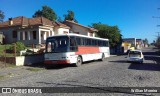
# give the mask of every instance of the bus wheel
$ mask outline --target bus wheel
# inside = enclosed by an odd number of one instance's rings
[[[100,61],[104,61],[105,56],[103,52],[102,57],[100,60]]]
[[[82,65],[82,59],[79,55],[77,58],[77,62],[76,62],[75,66],[78,67]]]

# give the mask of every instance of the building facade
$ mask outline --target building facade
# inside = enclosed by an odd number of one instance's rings
[[[66,21],[62,23],[58,22],[53,22],[46,18],[42,17],[31,18],[27,18],[23,16],[18,16],[20,17],[13,18],[13,19],[11,18],[7,21],[0,23],[0,31],[3,32],[3,33],[5,37],[4,43],[14,43],[18,41],[22,42],[26,45],[36,44],[44,44],[46,40],[47,37],[52,36],[59,34],[64,34],[73,33],[85,35],[90,36],[95,36],[95,32],[97,32],[99,31],[93,28],[87,27],[79,24],[72,21],[66,20]]]
[[[99,31],[98,30],[90,27],[84,26],[73,21],[66,20],[65,22],[64,20],[64,24],[65,24],[70,27],[70,33],[73,33],[85,35],[93,37],[95,37],[95,33]]]
[[[5,37],[5,43],[15,43],[17,41],[23,42],[25,45],[36,44],[44,44],[47,37],[57,35],[55,34],[60,34],[64,32],[64,31],[69,33],[69,27],[60,23],[54,23],[46,18],[42,17],[32,18],[28,18],[21,16],[20,17],[12,18],[14,19],[9,19],[8,21],[1,23],[0,24],[0,31],[4,33]]]

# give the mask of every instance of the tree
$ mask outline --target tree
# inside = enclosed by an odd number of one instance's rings
[[[40,10],[36,11],[34,15],[32,16],[35,17],[41,17],[42,16],[52,21],[56,21],[57,17],[57,16],[53,9],[52,9],[48,6],[42,6],[42,10]]]
[[[58,17],[57,21],[62,23],[64,21],[60,18],[62,17]]]
[[[122,36],[118,27],[119,26],[109,26],[105,24],[98,23],[94,23],[93,22],[92,27],[98,30],[97,35],[99,36],[97,37],[105,38],[109,39],[110,46],[113,47],[114,47],[122,43]]]
[[[148,42],[148,39],[146,37],[143,41],[144,44],[146,45],[150,44]]]
[[[3,22],[3,20],[5,17],[4,12],[0,10],[0,22]]]
[[[157,37],[157,39],[155,45],[157,47],[160,49],[160,37]]]
[[[79,22],[75,19],[75,15],[73,11],[69,10],[67,12],[69,13],[64,15],[65,20],[71,20],[69,21]]]

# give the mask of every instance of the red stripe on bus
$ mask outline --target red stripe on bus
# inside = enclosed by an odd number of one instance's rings
[[[99,53],[100,52],[99,47],[88,47],[80,46],[79,48],[78,46],[78,51],[74,53],[77,55],[80,54],[88,54]]]
[[[70,64],[70,60],[45,60],[44,63],[47,64]]]

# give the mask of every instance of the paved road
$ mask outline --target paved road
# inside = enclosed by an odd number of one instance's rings
[[[146,61],[145,59],[144,64],[128,63],[125,60],[125,55],[123,56],[119,56],[111,57],[107,59],[103,62],[98,61],[85,63],[83,66],[79,67],[74,67],[70,66],[51,68],[53,69],[46,70],[42,68],[44,70],[34,72],[32,71],[27,70],[28,67],[24,67],[10,68],[10,70],[13,70],[13,74],[14,75],[9,78],[5,78],[1,80],[0,81],[0,86],[6,87],[10,86],[11,87],[160,87],[160,66],[157,62],[159,61],[157,59],[151,60],[153,59],[153,55],[156,56],[157,54],[153,53],[157,50],[156,49],[150,48],[145,48],[147,49],[143,49],[143,51],[145,55]],[[95,95],[108,95],[115,96],[113,95],[120,96],[130,95],[132,96],[134,94],[126,93],[121,94],[111,93],[106,94],[102,93],[92,93],[84,94],[80,93],[76,94],[76,93],[72,94],[64,93],[66,94],[61,93],[53,94],[55,95],[69,95],[67,96],[73,95],[71,96],[80,95],[86,95],[90,96]],[[5,69],[5,70],[1,70],[0,72],[7,74],[9,74],[6,72],[10,72],[9,69]],[[158,96],[160,95],[158,94],[153,94]],[[48,94],[42,94],[45,95],[50,95]],[[136,94],[139,95],[143,95],[141,94]],[[20,95],[22,94],[17,94]]]

